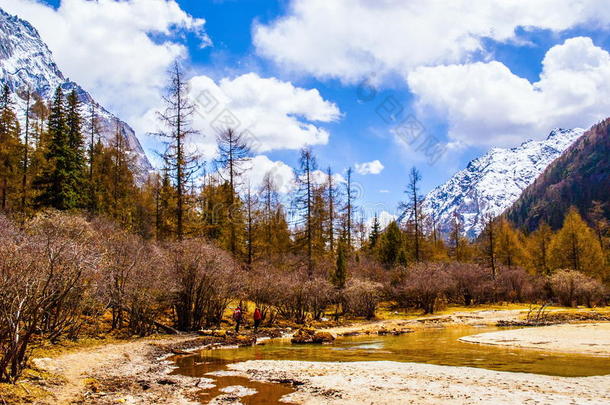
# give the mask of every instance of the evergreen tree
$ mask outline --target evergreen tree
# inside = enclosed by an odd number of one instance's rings
[[[302,238],[306,248],[307,270],[309,277],[312,278],[314,271],[314,253],[313,249],[314,245],[314,214],[315,186],[313,174],[317,167],[316,160],[309,148],[302,149],[299,162],[300,166],[297,176],[297,184],[298,188],[295,197],[294,203],[300,219],[304,226],[304,234]]]
[[[380,230],[380,225],[377,213],[375,213],[371,230],[369,237],[369,249],[373,250],[374,249],[376,248],[380,235],[381,229]]]
[[[405,252],[402,232],[399,227],[396,221],[392,221],[381,235],[379,246],[379,256],[381,261],[386,267],[390,268],[396,265],[406,265],[407,261]]]
[[[83,140],[81,130],[80,106],[75,91],[70,94],[66,105],[61,87],[58,87],[54,97],[48,122],[49,142],[46,158],[49,164],[45,171],[41,174],[36,183],[41,189],[41,193],[37,198],[38,206],[47,206],[62,210],[74,209],[82,207],[84,202],[84,161]]]

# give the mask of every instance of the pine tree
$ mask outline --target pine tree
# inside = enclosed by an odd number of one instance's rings
[[[18,185],[20,180],[20,159],[22,148],[19,135],[20,129],[18,121],[13,106],[13,102],[9,87],[5,83],[0,98],[0,209],[5,212],[17,201]]]
[[[551,267],[553,270],[558,269],[570,269],[580,271],[594,277],[603,278],[607,277],[605,266],[603,253],[598,239],[593,231],[582,219],[576,208],[572,207],[567,214],[564,220],[563,226],[555,235],[552,239],[550,246]]]

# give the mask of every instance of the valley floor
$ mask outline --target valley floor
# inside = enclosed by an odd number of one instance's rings
[[[592,403],[610,403],[610,376],[574,378],[553,377],[533,374],[499,372],[475,368],[440,366],[426,364],[389,362],[319,363],[285,361],[249,361],[230,365],[233,371],[256,381],[296,381],[295,390],[288,399],[295,403],[312,404],[328,404],[461,403],[551,403],[555,404]],[[58,377],[56,382],[37,381],[51,394],[34,402],[42,404],[68,404],[72,403],[103,404],[129,403],[136,404],[196,404],[197,392],[209,386],[210,380],[206,378],[172,375],[173,363],[166,360],[171,353],[178,353],[212,343],[202,338],[189,335],[160,338],[139,339],[125,343],[114,343],[61,355],[51,358],[33,359],[38,368]],[[610,347],[610,323],[599,323],[595,325],[587,324],[563,325],[513,330],[475,336],[472,340],[481,343],[522,345],[527,348],[527,342],[545,342],[558,334],[566,339],[560,346],[556,341],[547,348],[566,350],[572,345],[573,352],[590,353],[591,346],[601,350]],[[447,327],[469,325],[494,325],[498,320],[513,321],[522,319],[528,311],[521,309],[499,310],[480,309],[407,319],[391,319],[330,329],[334,334],[375,333],[430,327]],[[224,397],[224,403],[240,403],[238,395],[232,399]],[[579,315],[590,311],[580,310]]]

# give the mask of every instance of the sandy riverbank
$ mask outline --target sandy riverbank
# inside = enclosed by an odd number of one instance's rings
[[[460,338],[461,341],[472,343],[506,346],[570,353],[610,356],[610,323],[597,323],[593,324],[566,324],[538,327],[534,327],[485,333]]]
[[[593,404],[610,403],[610,376],[575,378],[564,378],[522,373],[499,372],[475,368],[442,366],[414,363],[378,362],[331,363],[278,361],[249,361],[228,366],[233,370],[252,379],[263,381],[295,381],[297,391],[283,398],[287,401],[304,405],[323,404],[333,405],[362,404],[378,405],[387,404],[534,404]]]

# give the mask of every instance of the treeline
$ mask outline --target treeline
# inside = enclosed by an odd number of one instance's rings
[[[41,339],[78,338],[104,314],[110,314],[112,329],[143,335],[159,330],[195,330],[219,325],[230,301],[252,301],[262,310],[266,326],[280,318],[300,324],[327,316],[375,317],[379,301],[392,301],[397,307],[417,308],[429,313],[448,303],[466,305],[497,302],[552,301],[567,305],[597,305],[607,302],[610,227],[600,203],[587,214],[587,224],[575,209],[565,217],[563,227],[555,232],[544,224],[529,235],[514,228],[504,218],[488,218],[485,232],[475,242],[466,239],[457,216],[450,235],[440,235],[434,222],[421,211],[420,172],[411,170],[403,204],[404,220],[382,227],[376,215],[369,231],[358,207],[351,169],[338,177],[331,168],[320,170],[311,149],[302,149],[293,191],[284,197],[273,171],[266,174],[258,190],[247,185],[250,141],[245,134],[228,127],[217,136],[218,158],[203,163],[192,146],[194,105],[189,101],[186,81],[177,65],[172,73],[164,108],[159,114],[164,131],[163,169],[144,180],[133,164],[132,155],[117,124],[114,136],[102,138],[95,106],[80,105],[77,93],[58,90],[49,106],[32,94],[18,94],[26,105],[22,129],[9,89],[5,86],[0,103],[0,182],[3,214],[0,220],[0,381],[14,381],[26,363],[30,344]]]

